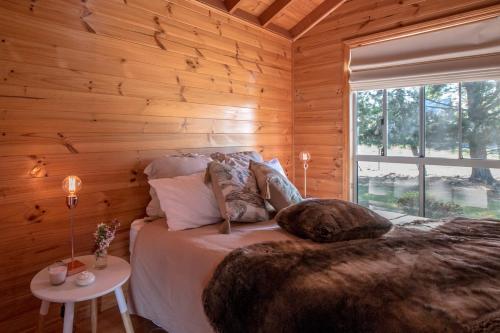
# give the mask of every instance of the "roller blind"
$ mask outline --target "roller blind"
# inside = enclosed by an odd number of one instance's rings
[[[379,43],[359,47],[351,50],[350,75],[351,89],[357,90],[383,88],[462,81],[494,79],[500,79],[500,16],[490,19],[473,23]]]

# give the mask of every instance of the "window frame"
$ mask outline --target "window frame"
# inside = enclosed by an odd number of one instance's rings
[[[425,217],[425,186],[426,166],[430,165],[463,167],[500,169],[500,160],[463,158],[463,132],[462,121],[463,117],[462,102],[462,82],[458,82],[458,92],[459,96],[458,111],[458,158],[425,157],[425,152],[426,141],[425,130],[425,86],[415,86],[420,88],[419,97],[419,156],[387,156],[388,143],[387,90],[395,88],[371,89],[369,90],[383,90],[382,117],[383,121],[382,130],[382,151],[380,155],[360,155],[357,150],[358,146],[358,128],[357,91],[351,91],[352,128],[351,130],[353,134],[352,139],[352,177],[353,181],[352,196],[353,201],[358,203],[358,185],[359,180],[358,175],[358,162],[372,162],[389,163],[408,164],[417,165],[419,172],[418,180],[419,186],[419,216]]]

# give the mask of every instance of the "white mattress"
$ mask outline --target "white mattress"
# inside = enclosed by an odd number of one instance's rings
[[[132,254],[137,236],[139,232],[142,228],[147,222],[145,222],[145,218],[141,218],[143,219],[138,219],[133,221],[130,227],[130,233],[129,250],[130,254]]]

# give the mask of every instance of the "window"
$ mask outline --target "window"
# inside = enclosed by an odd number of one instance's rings
[[[450,83],[388,89],[358,91],[354,93],[354,170],[355,181],[354,198],[360,204],[375,209],[434,218],[449,216],[466,216],[474,218],[500,218],[500,81],[485,81]]]

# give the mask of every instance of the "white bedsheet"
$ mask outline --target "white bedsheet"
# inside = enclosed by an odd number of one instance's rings
[[[136,239],[134,250],[131,257],[132,271],[130,287],[130,304],[133,312],[143,317],[151,320],[171,333],[204,333],[213,331],[204,313],[202,302],[202,293],[216,267],[231,250],[244,246],[265,241],[274,241],[292,239],[296,238],[280,229],[273,221],[257,223],[232,225],[232,233],[228,235],[220,234],[218,230],[219,225],[211,225],[195,229],[179,231],[168,231],[165,220],[161,219],[144,225]]]
[[[143,219],[137,219],[132,222],[130,228],[129,247],[129,251],[132,255],[135,244],[135,241],[139,232],[142,228],[147,222],[145,222],[145,218],[141,218]]]

